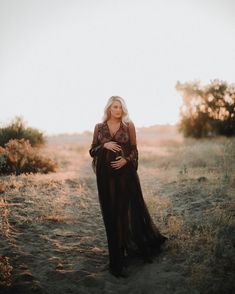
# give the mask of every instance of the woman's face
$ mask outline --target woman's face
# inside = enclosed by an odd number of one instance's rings
[[[123,112],[121,103],[119,101],[115,101],[111,104],[110,109],[110,114],[111,118],[120,119],[122,116]]]

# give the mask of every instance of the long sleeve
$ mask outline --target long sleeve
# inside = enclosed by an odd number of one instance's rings
[[[134,122],[129,122],[129,128],[130,146],[130,150],[131,150],[129,155],[124,158],[127,160],[132,162],[136,170],[137,170],[138,166],[138,152],[136,140],[136,132],[135,127],[133,123]]]
[[[91,157],[94,157],[98,155],[100,150],[103,148],[103,144],[100,144],[98,138],[99,124],[96,124],[94,130],[92,143],[90,148],[89,153]]]

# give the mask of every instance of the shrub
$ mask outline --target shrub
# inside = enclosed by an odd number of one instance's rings
[[[5,150],[5,149],[0,146],[0,170],[4,169],[6,167],[7,161],[7,156]]]
[[[17,116],[16,118],[12,120],[9,124],[4,127],[0,128],[0,146],[4,147],[7,142],[11,139],[21,139],[23,138],[30,141],[31,146],[37,146],[44,145],[46,140],[43,134],[43,133],[36,129],[35,128],[27,127],[25,122],[24,122],[22,117]]]
[[[48,158],[46,158],[38,154],[38,149],[31,146],[29,140],[21,139],[11,139],[6,145],[5,143],[5,148],[0,148],[0,174],[6,174],[15,173],[17,176],[21,173],[31,173],[29,172],[36,173],[38,172],[43,173],[53,172],[56,170],[57,166],[55,162]]]

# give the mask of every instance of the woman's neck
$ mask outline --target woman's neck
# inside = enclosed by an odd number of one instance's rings
[[[109,117],[108,122],[113,123],[120,123],[121,121],[121,119],[111,118],[110,119]]]

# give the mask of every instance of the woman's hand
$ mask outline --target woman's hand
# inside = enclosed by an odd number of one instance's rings
[[[121,146],[119,145],[114,141],[110,141],[105,143],[104,143],[103,147],[114,152],[119,151],[121,150]]]
[[[128,161],[124,158],[120,156],[119,156],[116,158],[117,160],[111,162],[111,167],[115,169],[118,169],[124,166],[127,162]]]

